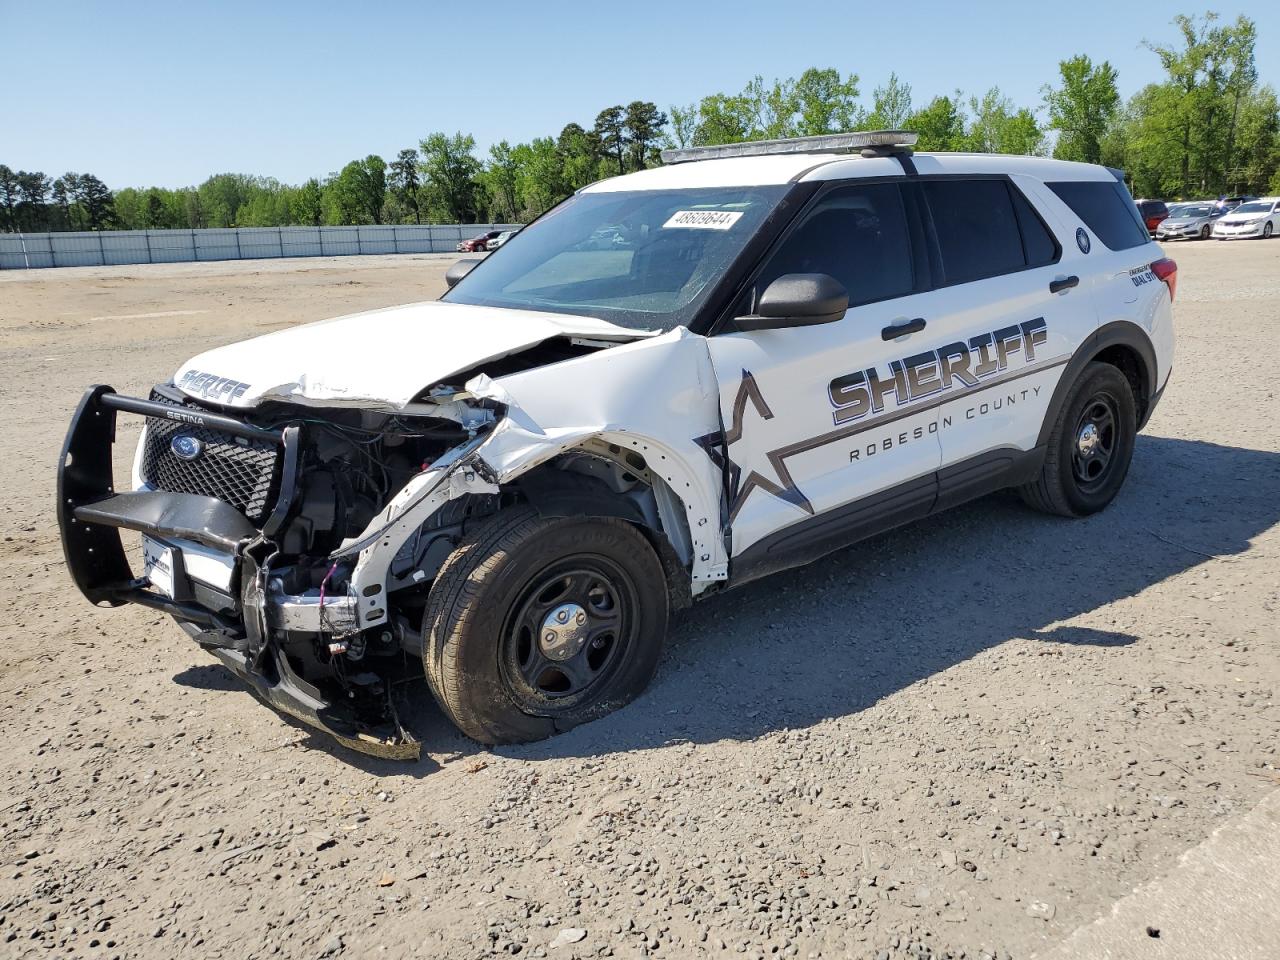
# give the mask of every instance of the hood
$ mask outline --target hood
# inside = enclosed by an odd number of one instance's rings
[[[528,348],[554,337],[575,336],[623,343],[652,335],[592,318],[430,301],[361,313],[284,330],[201,353],[179,368],[173,382],[190,396],[236,407],[250,407],[265,399],[325,406],[355,405],[379,409],[399,409],[412,402],[422,391],[457,373]]]

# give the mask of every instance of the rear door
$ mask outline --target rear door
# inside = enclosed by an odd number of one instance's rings
[[[1095,180],[1064,181],[1048,180],[1041,187],[1048,196],[1045,209],[1061,217],[1078,240],[1082,255],[1078,258],[1079,269],[1071,268],[1085,281],[1101,329],[1112,323],[1133,323],[1145,330],[1154,348],[1156,364],[1154,388],[1165,384],[1173,357],[1173,334],[1170,291],[1154,274],[1150,265],[1165,256],[1161,247],[1150,238],[1123,183],[1111,177]]]
[[[1096,315],[1077,268],[1081,252],[1068,253],[1014,180],[1004,176],[952,176],[920,179],[935,288],[920,305],[936,352],[945,400],[939,411],[938,434],[943,454],[939,508],[962,499],[1014,464],[1019,452],[1034,449],[1053,391],[1074,348],[1096,326]]]
[[[843,283],[850,295],[850,308],[841,320],[816,326],[772,330],[723,332],[707,340],[720,387],[725,445],[707,437],[709,454],[725,467],[730,483],[730,524],[734,557],[773,536],[761,549],[772,554],[821,552],[857,533],[924,515],[933,504],[940,455],[936,404],[922,400],[928,385],[910,377],[901,360],[917,351],[918,333],[892,337],[892,329],[917,319],[928,272],[920,255],[919,220],[909,212],[901,178],[888,182],[848,181],[831,186],[816,198],[761,268],[740,311],[751,312],[751,299],[779,276],[792,273],[826,273]]]

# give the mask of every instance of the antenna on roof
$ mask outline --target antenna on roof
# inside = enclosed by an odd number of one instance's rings
[[[865,156],[910,155],[912,146],[917,142],[918,133],[896,130],[878,130],[707,146],[661,150],[661,160],[667,164],[734,157],[810,153],[848,153],[859,150]]]

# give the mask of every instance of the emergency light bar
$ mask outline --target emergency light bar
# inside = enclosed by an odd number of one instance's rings
[[[877,130],[707,146],[670,149],[662,150],[660,155],[663,162],[669,164],[733,157],[804,153],[844,153],[862,150],[874,154],[903,152],[908,154],[918,138],[918,133],[896,130]]]

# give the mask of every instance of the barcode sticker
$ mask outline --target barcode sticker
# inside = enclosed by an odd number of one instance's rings
[[[702,210],[682,210],[674,213],[663,225],[664,229],[678,228],[692,229],[729,230],[742,216],[742,211]]]

